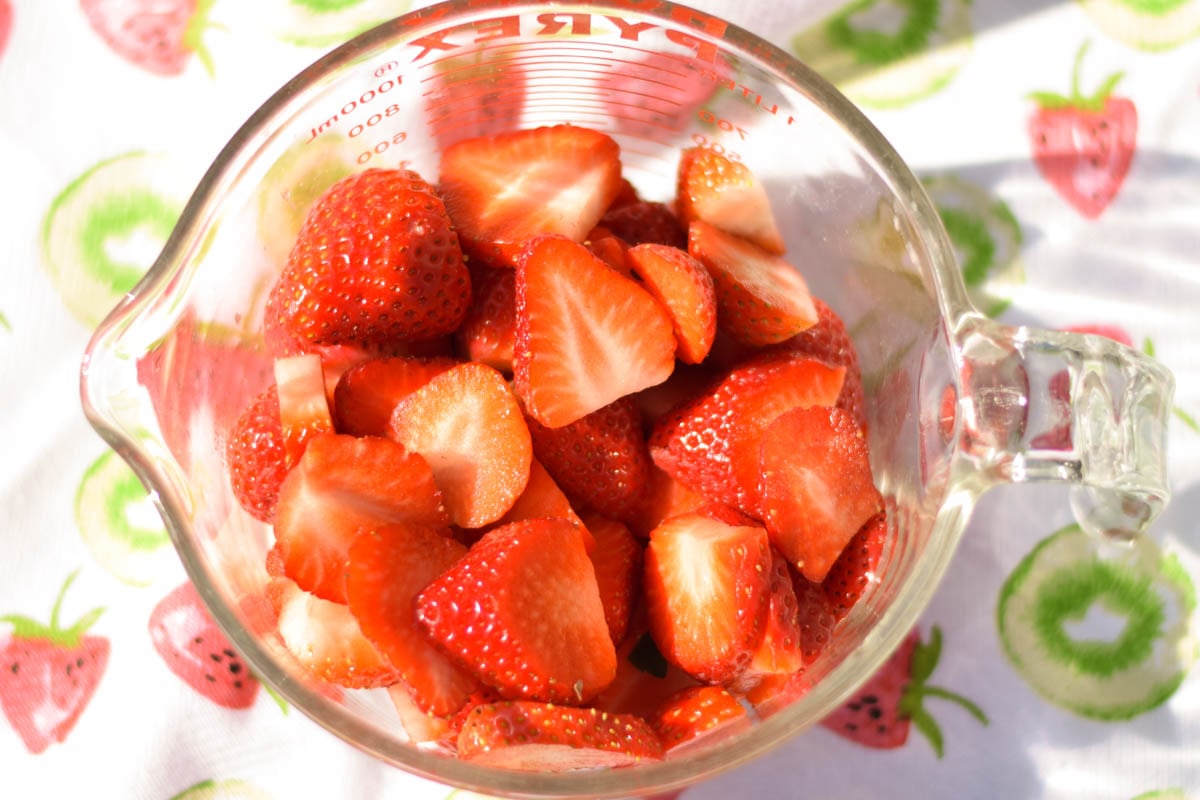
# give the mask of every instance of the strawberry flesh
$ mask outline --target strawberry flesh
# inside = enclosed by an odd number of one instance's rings
[[[677,357],[684,363],[697,364],[704,360],[712,346],[717,326],[717,304],[713,279],[703,265],[683,250],[665,245],[648,243],[638,245],[627,251],[626,258],[634,274],[667,311],[672,321],[677,343]]]
[[[678,170],[676,204],[680,218],[685,225],[700,221],[717,227],[729,234],[751,242],[769,253],[780,254],[784,251],[784,243],[777,227],[765,188],[747,167],[706,146],[686,149],[681,156]]]
[[[427,383],[430,379],[454,366],[456,362],[448,358],[421,358],[398,356],[368,359],[348,368],[339,378],[335,387],[333,409],[337,432],[358,436],[386,436],[393,411],[399,402]]]

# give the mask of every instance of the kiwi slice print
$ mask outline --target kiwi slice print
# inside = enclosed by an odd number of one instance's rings
[[[170,551],[168,534],[143,485],[129,466],[113,450],[107,450],[88,467],[76,492],[74,507],[77,524],[83,540],[92,556],[105,570],[124,583],[137,586],[149,585],[161,569],[161,557]]]
[[[1128,46],[1147,51],[1159,51],[1173,48],[1200,35],[1200,0],[1078,0],[1085,11],[1105,34]]]
[[[955,249],[966,287],[974,306],[989,317],[997,317],[1010,305],[1016,288],[1026,280],[1021,257],[1022,231],[1015,215],[1006,203],[990,194],[983,188],[952,174],[925,177],[922,182],[935,205]]]
[[[324,48],[339,44],[408,10],[408,2],[379,3],[372,0],[270,0],[269,18],[273,20],[277,38],[286,43],[304,47]]]
[[[933,94],[945,87],[957,74],[970,55],[972,48],[972,26],[969,0],[855,0],[795,36],[791,43],[794,54],[837,86],[856,104],[878,108],[892,108],[904,106]]]
[[[1090,535],[1077,526],[1069,526],[1049,536],[1022,560],[1003,585],[997,609],[997,624],[1005,653],[1020,675],[1047,701],[1081,716],[1102,721],[1127,720],[1158,707],[1174,694],[1198,654],[1192,620],[1196,599],[1193,583],[1176,558],[1163,553],[1151,537],[1143,535],[1130,542],[1107,541]]]
[[[245,781],[236,779],[227,779],[223,780],[206,780],[194,785],[174,796],[171,800],[271,800],[271,796],[259,788]]]
[[[152,265],[177,222],[187,195],[181,191],[165,156],[133,151],[101,162],[84,172],[59,193],[44,218],[42,233],[43,258],[48,275],[70,313],[88,328],[94,328]]]

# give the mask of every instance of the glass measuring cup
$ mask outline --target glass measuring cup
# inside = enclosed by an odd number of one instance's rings
[[[1136,536],[1165,503],[1164,436],[1173,383],[1168,373],[1146,357],[1104,339],[1001,326],[971,309],[937,213],[917,181],[879,133],[829,85],[773,46],[712,16],[657,0],[555,4],[461,0],[420,10],[377,28],[323,58],[280,90],[238,131],[199,185],[170,241],[147,277],[98,329],[87,350],[80,387],[87,417],[150,487],[189,574],[220,624],[259,676],[310,717],[362,750],[419,775],[492,794],[551,797],[642,795],[669,790],[740,764],[826,716],[896,648],[927,603],[982,492],[1000,483],[1039,480],[1068,481],[1081,522],[1098,535]],[[376,166],[405,166],[435,180],[440,147],[462,137],[563,122],[603,129],[621,144],[626,175],[647,199],[670,199],[679,149],[696,144],[712,145],[745,162],[766,183],[792,259],[814,291],[848,321],[864,373],[873,471],[890,507],[891,543],[872,587],[807,674],[811,690],[761,711],[760,721],[658,763],[596,773],[529,774],[479,766],[411,745],[384,692],[332,692],[306,678],[256,611],[271,532],[241,511],[229,491],[220,443],[227,406],[240,407],[270,380],[269,361],[256,347],[263,301],[310,201],[345,173]]]

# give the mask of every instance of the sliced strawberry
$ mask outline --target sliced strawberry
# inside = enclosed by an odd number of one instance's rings
[[[387,439],[375,437],[355,437],[339,434],[318,434],[310,439],[306,451],[281,485],[274,528],[286,575],[303,590],[340,603],[346,601],[345,578],[349,548],[361,528],[400,521],[441,526],[450,522],[432,471],[424,458]]]
[[[769,589],[768,611],[765,619],[764,634],[745,673],[740,680],[739,688],[746,689],[768,677],[792,674],[804,667],[802,636],[792,576],[786,558],[773,547]]]
[[[652,532],[645,556],[644,588],[650,630],[663,656],[701,681],[724,684],[735,679],[745,670],[762,637],[769,603],[771,554],[766,531],[759,526],[734,526],[693,512],[669,519]]]
[[[685,227],[665,203],[640,201],[611,209],[601,218],[601,224],[615,235],[632,246],[648,243],[658,244],[683,249],[687,248],[687,236]]]
[[[779,344],[772,347],[771,351],[780,350],[805,355],[835,366],[846,366],[846,375],[837,405],[853,414],[860,423],[865,424],[866,417],[865,400],[857,352],[842,320],[830,307],[818,298],[813,297],[812,301],[817,312],[816,324]]]
[[[603,133],[569,125],[560,125],[461,140],[442,152],[439,188],[465,248],[487,264],[515,266],[525,240],[540,234],[559,234],[580,243],[621,190],[621,167],[618,144]]]
[[[575,524],[583,531],[585,546],[590,554],[593,550],[595,540],[573,508],[570,501],[539,460],[535,457],[531,459],[529,478],[524,489],[508,512],[498,521],[498,525],[521,520],[543,518],[563,518]]]
[[[807,693],[813,686],[812,680],[806,672],[802,670],[789,675],[783,674],[765,677],[759,684],[747,692],[745,696],[746,701],[752,705],[756,716],[760,719],[765,720],[776,714]]]
[[[596,227],[590,232],[584,243],[590,252],[618,273],[627,278],[631,278],[632,274],[626,256],[628,245],[605,229],[601,227]]]
[[[658,420],[648,442],[654,463],[694,491],[760,518],[759,461],[764,429],[781,414],[794,408],[834,405],[840,392],[845,369],[802,357],[769,353],[730,371],[708,391]]]
[[[450,717],[430,713],[421,708],[412,691],[402,680],[386,688],[388,694],[402,726],[410,741],[419,746],[452,742],[456,736],[451,731]]]
[[[520,408],[503,376],[493,368],[479,363],[462,363],[438,375],[403,400],[395,409],[390,425],[390,437],[428,460],[454,523],[467,528],[479,527],[498,520],[509,510],[526,486],[532,454],[530,435]]]
[[[597,514],[590,514],[584,518],[586,527],[595,539],[590,554],[610,636],[615,646],[623,641],[628,630],[634,606],[640,595],[642,571],[643,546],[623,523]]]
[[[282,427],[279,416],[279,401],[276,387],[272,386],[255,397],[234,423],[226,438],[225,454],[233,492],[240,505],[255,518],[267,523],[273,522],[280,487],[290,466],[287,460]]]
[[[610,686],[592,700],[591,706],[612,713],[631,713],[642,715],[682,689],[699,685],[696,680],[677,666],[667,661],[659,651],[647,628],[644,602],[638,606],[631,621],[630,630],[617,651],[618,666],[615,679]]]
[[[798,408],[781,415],[763,431],[761,456],[763,518],[773,543],[808,580],[821,582],[848,543],[864,524],[883,508],[882,497],[874,484],[865,437],[852,415],[840,408]]]
[[[529,242],[517,271],[516,346],[514,357],[514,384],[530,416],[549,427],[564,426],[624,396],[664,381],[673,370],[676,344],[670,319],[656,300],[644,289],[613,271],[584,247],[562,237],[546,236]]]
[[[638,392],[634,397],[642,411],[643,419],[648,431],[664,416],[712,389],[730,367],[718,370],[711,367],[707,359],[704,363],[696,365],[679,362],[668,379],[661,383]]]
[[[651,531],[667,519],[677,515],[695,510],[709,502],[704,496],[692,490],[656,465],[652,465],[649,481],[637,514],[629,521],[632,532],[641,537],[648,538]]]
[[[719,327],[741,343],[753,346],[764,346],[784,341],[816,323],[818,318],[807,284],[797,269],[784,259],[703,221],[695,221],[690,225],[688,251],[710,272],[715,286]]]
[[[661,760],[663,751],[656,734],[640,717],[629,714],[611,714],[592,708],[571,708],[536,702],[517,701],[478,705],[469,714],[458,737],[459,757],[475,763],[517,770],[543,772],[620,767]]]
[[[421,358],[397,356],[371,359],[355,364],[342,374],[336,384],[333,407],[337,432],[358,436],[387,436],[393,411],[400,401],[425,384],[432,378],[458,363],[448,358]]]
[[[793,587],[797,605],[797,616],[801,634],[801,646],[802,656],[805,664],[811,664],[824,650],[833,638],[833,633],[838,621],[832,603],[820,584],[812,582],[797,573],[793,573]]]
[[[746,709],[733,694],[720,686],[698,686],[682,689],[653,710],[647,719],[667,751],[688,743],[722,725],[738,720],[748,721]]]
[[[566,425],[554,428],[546,427],[533,418],[527,421],[534,452],[575,508],[600,512],[623,521],[635,516],[648,483],[652,465],[644,438],[639,408],[632,398],[625,396]]]
[[[289,464],[294,464],[301,456],[310,437],[318,433],[329,433],[333,431],[333,423],[326,395],[321,358],[313,353],[275,359],[274,368],[284,449]]]
[[[683,250],[667,245],[648,243],[635,246],[627,251],[627,259],[634,274],[667,311],[672,321],[677,343],[677,358],[686,363],[695,364],[704,360],[711,348],[717,325],[717,304],[713,280],[703,265]]]
[[[834,615],[839,619],[845,617],[871,585],[879,582],[880,578],[877,571],[882,552],[888,538],[888,524],[886,514],[882,512],[872,517],[852,538],[828,572],[822,584],[823,590],[829,599]]]
[[[350,547],[346,583],[348,605],[363,633],[396,668],[420,708],[431,714],[444,716],[457,712],[479,686],[473,677],[461,669],[429,641],[417,624],[414,601],[417,593],[465,554],[467,548],[452,538],[445,529],[403,523],[376,527],[359,535]]]
[[[676,205],[680,219],[686,225],[700,221],[719,228],[727,233],[752,242],[770,253],[782,254],[785,246],[775,221],[769,199],[763,186],[749,168],[707,147],[697,147],[684,150],[679,163]]]
[[[608,211],[642,201],[637,190],[629,180],[622,178],[620,182],[620,187],[616,196],[610,204]]]
[[[473,270],[473,300],[466,317],[456,333],[456,341],[461,352],[470,360],[485,363],[504,373],[512,373],[515,326],[515,275],[513,269],[480,267]]]
[[[395,683],[400,677],[398,672],[363,634],[358,622],[347,606],[320,598],[297,587],[295,583],[284,578],[275,578],[273,595],[278,609],[278,631],[284,644],[300,663],[319,679],[350,688],[377,688]]]
[[[506,699],[529,699],[576,705],[585,703],[614,680],[616,660],[594,571],[578,527],[564,519],[518,520],[488,532],[459,561],[417,595],[417,616],[427,635]]]

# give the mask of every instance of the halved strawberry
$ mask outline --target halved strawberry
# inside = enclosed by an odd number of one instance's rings
[[[504,373],[512,373],[515,326],[515,275],[513,269],[484,267],[473,268],[473,300],[466,317],[456,333],[456,341],[461,352],[470,360],[485,363]]]
[[[564,519],[521,520],[489,531],[454,565],[417,595],[417,619],[432,640],[505,698],[537,700],[574,705],[584,704],[612,682],[616,668],[616,658],[593,568],[578,527]]]
[[[433,378],[456,364],[454,360],[447,358],[426,359],[399,356],[369,359],[350,367],[340,377],[335,387],[333,409],[337,432],[358,436],[387,436],[393,411],[398,403]]]
[[[757,526],[736,526],[692,512],[669,519],[652,532],[645,556],[644,590],[650,631],[664,657],[701,681],[726,684],[742,674],[762,638],[769,600],[771,556],[766,530]]]
[[[625,256],[633,272],[656,299],[661,303],[671,318],[677,342],[677,358],[686,363],[695,364],[704,360],[711,348],[717,325],[717,303],[713,280],[704,266],[685,251],[667,245],[648,243],[638,245],[628,250]]]
[[[702,264],[711,275],[715,286],[719,327],[741,343],[753,346],[764,346],[784,341],[816,323],[818,318],[807,284],[797,269],[787,261],[748,241],[726,232],[706,222],[697,220],[689,226],[688,252]]]
[[[676,343],[670,319],[656,300],[643,288],[613,271],[584,247],[560,236],[544,236],[531,241],[522,255],[516,278],[516,349],[514,355],[514,385],[529,415],[548,427],[564,426],[624,396],[664,381],[674,368]]]
[[[683,249],[687,246],[686,228],[679,220],[667,205],[658,202],[639,201],[608,210],[602,218],[600,224],[631,246],[647,243],[653,243]]]
[[[559,234],[580,243],[621,190],[621,164],[618,144],[603,133],[569,125],[558,125],[461,140],[442,151],[439,188],[463,244],[469,251],[487,264],[515,266],[525,240],[540,234]]]
[[[706,147],[696,147],[683,151],[679,164],[677,180],[676,208],[683,225],[689,225],[698,220],[717,227],[730,234],[752,242],[768,252],[779,254],[784,252],[785,246],[775,221],[770,202],[764,187],[748,167]]]
[[[870,585],[878,583],[880,578],[876,571],[888,536],[888,523],[886,513],[882,512],[869,519],[848,543],[825,577],[822,587],[830,602],[833,613],[839,620],[847,615]]]
[[[682,689],[652,711],[647,720],[667,751],[688,743],[722,725],[738,720],[748,721],[746,709],[733,694],[720,686],[698,686]]]
[[[287,459],[279,413],[279,402],[276,386],[271,386],[253,399],[235,422],[226,437],[225,454],[232,489],[240,505],[255,518],[268,523],[273,521],[280,487],[290,466]]]
[[[797,605],[797,617],[801,635],[801,650],[804,663],[811,664],[822,653],[833,637],[833,633],[838,621],[832,603],[820,584],[808,580],[798,573],[793,572],[793,587]]]
[[[438,375],[397,404],[390,423],[390,437],[428,460],[454,523],[467,528],[479,527],[498,520],[510,509],[527,484],[532,453],[530,434],[516,400],[503,376],[493,368],[481,363],[463,363]]]
[[[325,389],[321,358],[315,354],[305,354],[276,359],[274,364],[280,420],[283,437],[283,443],[288,462],[293,465],[301,456],[310,437],[318,433],[331,433],[334,429]]]
[[[759,496],[760,452],[764,429],[780,415],[794,408],[834,405],[840,392],[845,368],[830,366],[815,360],[784,354],[768,354],[754,359],[730,371],[708,391],[658,420],[648,442],[654,463],[685,485],[714,501],[724,502],[758,518],[762,512]]]
[[[399,673],[362,632],[358,622],[346,605],[323,599],[302,590],[287,578],[273,578],[270,594],[278,609],[278,631],[284,644],[300,663],[320,679],[350,688],[376,688],[393,684],[400,678]]]
[[[861,423],[865,424],[865,401],[857,352],[841,317],[819,298],[813,297],[812,301],[817,313],[817,322],[813,326],[770,348],[773,351],[780,350],[808,356],[834,366],[846,366],[846,375],[837,405],[849,411]]]
[[[310,439],[302,457],[285,479],[280,490],[274,526],[276,541],[286,575],[303,590],[340,603],[346,601],[345,578],[349,549],[361,528],[402,521],[441,526],[450,522],[431,468],[425,459],[390,440],[377,437],[356,437],[340,434],[317,434]]]
[[[358,536],[350,547],[346,583],[347,602],[363,633],[397,669],[419,707],[430,714],[446,716],[457,712],[479,686],[478,682],[433,645],[416,623],[415,600],[416,594],[466,553],[467,548],[451,537],[447,530],[427,526],[399,523],[368,529]]]
[[[509,769],[542,772],[621,767],[662,759],[663,750],[656,734],[640,717],[630,714],[611,714],[592,708],[571,708],[537,702],[516,701],[477,705],[468,715],[457,740],[459,757],[472,762]]]
[[[500,525],[521,520],[543,518],[562,518],[578,525],[584,535],[585,546],[590,554],[593,550],[595,540],[573,508],[570,501],[546,469],[536,457],[531,458],[529,477],[524,490],[509,510],[496,524]]]
[[[747,669],[739,681],[739,689],[746,690],[769,676],[788,675],[802,669],[804,665],[802,634],[792,576],[786,558],[773,547],[772,554],[769,588],[768,610],[765,620],[764,633]]]
[[[635,516],[647,486],[652,465],[645,442],[639,408],[633,398],[623,397],[564,426],[550,428],[533,419],[527,421],[534,452],[575,508],[600,512],[623,521]]]
[[[841,408],[798,408],[781,415],[764,430],[762,438],[761,487],[764,521],[774,544],[807,579],[820,583],[850,540],[869,519],[883,509],[882,498],[873,481],[866,441],[855,418]]]
[[[704,496],[692,490],[656,465],[652,465],[649,481],[636,515],[630,521],[630,528],[634,534],[647,539],[651,531],[664,521],[674,516],[695,510],[709,502]]]
[[[628,630],[634,606],[640,595],[642,575],[643,544],[634,537],[627,526],[616,520],[595,514],[585,516],[585,526],[595,539],[590,554],[610,636],[615,646],[623,641]]]
[[[632,274],[626,256],[628,245],[603,227],[596,227],[589,233],[584,243],[586,248],[612,269],[626,278],[631,278]]]

